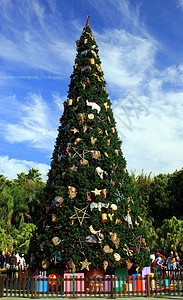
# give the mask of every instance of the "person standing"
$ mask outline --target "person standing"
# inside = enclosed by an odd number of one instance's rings
[[[6,252],[2,251],[1,256],[1,269],[5,269],[6,259],[5,253]]]
[[[15,252],[13,252],[11,257],[10,260],[10,268],[12,273],[12,277],[14,277],[13,273],[16,271],[17,259],[15,255]]]
[[[172,258],[173,260],[173,251],[171,251],[166,261],[168,271],[169,270],[173,268]]]
[[[180,258],[177,252],[175,252],[176,268],[179,269],[183,270],[182,269],[182,267],[180,265]]]

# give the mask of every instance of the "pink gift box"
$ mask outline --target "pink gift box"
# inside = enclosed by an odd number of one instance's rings
[[[106,291],[111,291],[111,277],[113,278],[112,282],[113,280],[113,288],[115,288],[115,283],[116,285],[117,277],[114,275],[105,275],[105,277],[104,286]],[[116,279],[116,281],[114,280]]]
[[[64,276],[64,291],[66,296],[72,296],[74,292],[76,296],[83,296],[82,292],[84,293],[85,290],[84,285],[84,273],[65,273]],[[76,280],[73,280],[73,276],[74,278]],[[65,280],[65,279],[69,279],[70,280]],[[76,282],[75,283],[75,284],[72,283]]]
[[[146,277],[144,276],[149,275],[151,274],[151,267],[144,267],[142,270],[142,277]],[[145,280],[143,280],[143,290],[145,290]]]

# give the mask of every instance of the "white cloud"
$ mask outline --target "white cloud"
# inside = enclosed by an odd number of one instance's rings
[[[101,54],[101,58],[105,76],[107,82],[110,82],[111,87],[113,84],[113,89],[117,88],[115,87],[126,89],[126,91],[129,89],[136,89],[142,83],[146,82],[147,78],[147,74],[149,74],[152,72],[152,68],[156,51],[156,46],[152,40],[139,37],[129,33],[124,30],[106,30],[102,35],[97,34],[97,40],[99,41]]]
[[[2,174],[9,179],[13,179],[17,178],[17,174],[23,172],[28,173],[29,169],[32,168],[38,169],[42,175],[43,182],[47,180],[47,175],[49,168],[49,166],[45,164],[38,163],[33,161],[19,160],[11,158],[13,159],[11,159],[7,156],[0,156],[0,174]]]
[[[66,96],[60,97],[61,96],[57,93],[55,93],[52,95],[55,103],[58,107],[61,112],[63,113],[64,109],[64,105],[63,104],[67,99],[67,97]]]
[[[166,93],[158,88],[158,92],[155,91],[155,95],[158,94],[158,98],[154,101],[152,101],[148,107],[149,115],[145,114],[143,109],[136,117],[134,113],[130,118],[131,124],[130,130],[124,124],[124,122],[120,122],[120,117],[116,118],[117,124],[117,128],[119,129],[119,133],[123,139],[122,149],[127,161],[128,170],[136,170],[138,174],[139,174],[143,168],[148,173],[152,171],[156,175],[160,173],[172,173],[177,169],[181,169],[183,165],[183,156],[182,152],[183,146],[183,134],[182,103],[183,93]],[[141,100],[140,96],[136,98]]]
[[[56,74],[64,74],[69,72],[73,64],[74,58],[75,43],[71,37],[75,29],[69,34],[67,34],[67,27],[63,26],[62,19],[58,17],[58,14],[52,14],[47,10],[43,4],[38,1],[31,0],[27,1],[23,0],[17,4],[12,2],[8,11],[8,6],[3,2],[1,11],[0,12],[0,17],[3,23],[6,24],[6,31],[1,30],[0,35],[0,57],[8,61],[8,65],[13,64],[18,64],[20,69],[21,67],[38,69],[50,72]],[[16,25],[14,22],[16,19]]]
[[[177,7],[183,9],[183,0],[178,0],[178,4]]]
[[[27,105],[23,105],[19,102],[17,102],[17,107],[19,104],[19,110],[18,112],[21,116],[16,123],[12,123],[6,124],[5,128],[4,137],[8,142],[12,143],[16,143],[29,142],[32,147],[38,148],[44,150],[52,150],[55,141],[56,135],[56,130],[58,126],[59,118],[58,111],[55,115],[55,112],[51,110],[41,96],[42,95],[32,94],[26,104]],[[55,118],[56,115],[58,115],[58,119]]]

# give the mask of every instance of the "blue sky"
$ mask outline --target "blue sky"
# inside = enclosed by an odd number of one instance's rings
[[[45,179],[49,168],[60,119],[63,112],[63,103],[67,98],[67,93],[76,54],[76,48],[75,41],[79,39],[86,20],[86,16],[90,15],[90,25],[99,48],[99,52],[106,81],[119,134],[123,142],[122,147],[127,163],[128,171],[132,170],[139,174],[142,169],[147,173],[151,172],[155,175],[162,173],[171,173],[182,168],[183,148],[183,32],[183,0],[114,0],[22,0],[0,0],[0,141],[0,174],[4,174],[8,178],[16,178],[17,173],[26,172],[33,167],[39,169]]]

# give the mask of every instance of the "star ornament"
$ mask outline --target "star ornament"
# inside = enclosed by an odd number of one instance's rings
[[[87,207],[86,207],[82,209],[80,209],[76,207],[74,207],[75,213],[77,213],[70,217],[70,220],[73,220],[78,219],[80,226],[82,225],[83,221],[85,218],[89,218],[89,215],[86,213]],[[79,215],[82,214],[82,216]]]
[[[142,240],[143,242],[142,236],[143,235],[141,235],[137,237],[136,237],[134,233],[132,232],[133,235],[136,240],[134,244],[133,245],[130,241],[129,245],[134,246],[135,246],[138,254],[140,253],[140,249],[144,249],[146,248],[142,246]]]
[[[81,270],[85,269],[89,271],[89,265],[92,263],[87,261],[89,260],[86,259],[82,262],[79,263],[82,265]]]
[[[78,132],[79,132],[79,130],[75,128],[70,130],[74,132],[74,134]]]
[[[99,190],[95,188],[96,189],[92,191],[90,191],[96,195],[94,196],[99,195],[100,195],[100,194],[102,191],[103,190]]]

